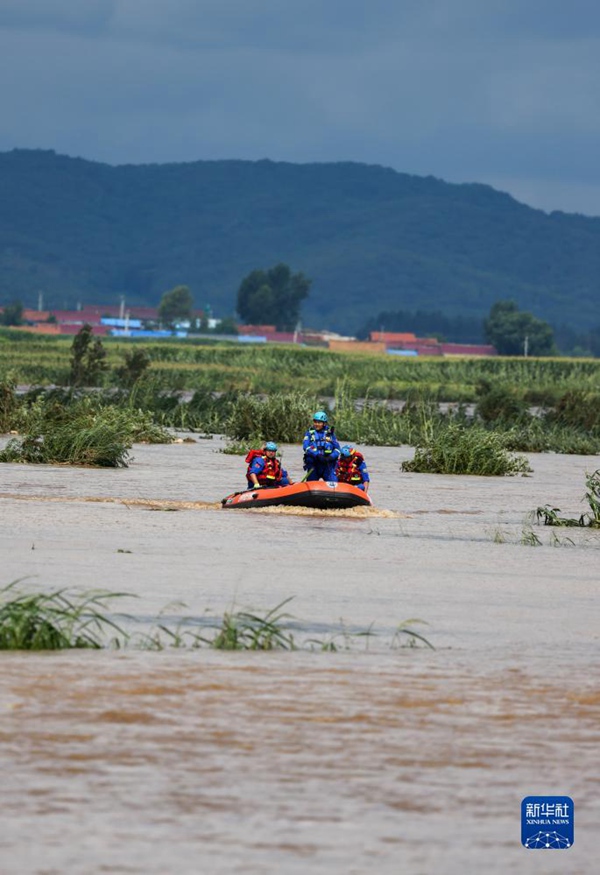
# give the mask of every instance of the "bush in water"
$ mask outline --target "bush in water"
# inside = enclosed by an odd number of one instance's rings
[[[289,443],[301,441],[319,402],[301,393],[290,394],[275,395],[265,399],[250,395],[242,395],[233,403],[230,415],[225,428],[225,434],[230,438],[238,441],[247,440],[254,441],[271,440]]]
[[[41,396],[32,406],[29,412],[25,435],[21,439],[13,438],[0,455],[0,462],[23,462],[45,464],[64,464],[103,467],[126,467],[130,448],[134,441],[159,442],[170,442],[173,438],[168,432],[153,423],[150,415],[142,412],[102,405],[92,397],[87,396],[66,407],[60,404],[45,404]]]
[[[526,473],[531,470],[526,459],[509,453],[504,447],[501,436],[477,427],[466,428],[458,423],[450,422],[446,427],[438,430],[424,444],[417,447],[413,460],[404,462],[401,467],[403,471],[426,473],[459,474],[490,476],[512,475],[520,473]]]

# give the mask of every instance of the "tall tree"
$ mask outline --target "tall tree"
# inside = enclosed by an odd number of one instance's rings
[[[535,317],[531,313],[519,311],[517,304],[512,300],[497,301],[492,307],[489,316],[484,322],[484,330],[487,341],[495,346],[500,355],[520,355],[545,356],[556,354],[553,329],[549,324]]]
[[[71,356],[70,360],[71,368],[69,382],[71,386],[93,386],[98,384],[102,375],[108,368],[106,360],[106,352],[100,338],[93,338],[93,328],[86,322],[73,340],[71,347]]]
[[[171,326],[178,321],[187,320],[191,321],[193,313],[193,298],[189,287],[185,285],[180,285],[164,293],[158,307],[158,313],[160,321],[165,324]]]
[[[240,317],[244,322],[252,324],[273,324],[278,330],[289,331],[295,328],[299,320],[302,301],[308,297],[311,281],[301,273],[292,274],[288,265],[280,263],[266,271],[262,270],[254,270],[243,279],[238,291],[236,308]]]

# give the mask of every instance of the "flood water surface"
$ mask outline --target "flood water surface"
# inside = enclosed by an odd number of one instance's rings
[[[296,641],[333,641],[339,650],[249,653],[188,650],[3,654],[0,688],[0,764],[4,792],[0,818],[0,871],[5,875],[57,875],[87,873],[396,873],[595,872],[597,825],[600,813],[597,755],[600,719],[598,582],[600,532],[538,527],[529,512],[546,502],[574,517],[583,512],[584,475],[599,465],[592,457],[530,456],[534,474],[524,478],[459,478],[399,473],[409,449],[368,448],[375,508],[347,512],[222,510],[219,499],[242,483],[243,460],[220,453],[217,439],[190,444],[136,448],[130,469],[113,471],[0,465],[1,586],[21,577],[30,589],[101,588],[135,594],[117,607],[131,615],[130,628],[146,629],[161,612],[165,623],[215,621],[232,608],[266,611],[288,598]],[[520,845],[520,802],[527,795],[570,795],[576,804],[575,845],[567,851],[527,851]],[[437,649],[401,647],[397,624],[410,619]],[[293,472],[297,448],[289,447],[284,462]]]

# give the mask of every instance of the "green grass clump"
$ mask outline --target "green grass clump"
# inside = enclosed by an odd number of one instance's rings
[[[288,598],[262,616],[251,612],[243,611],[232,613],[225,613],[220,627],[212,639],[203,639],[212,649],[223,650],[297,650],[292,634],[285,630],[284,623],[291,616],[280,609],[292,599]]]
[[[198,621],[188,617],[174,628],[169,627],[164,621],[159,622],[155,630],[141,638],[141,645],[144,649],[161,650],[167,648],[199,648],[206,647],[217,650],[254,650],[258,651],[277,650],[298,650],[292,635],[286,627],[286,622],[291,616],[281,610],[294,597],[290,597],[262,615],[251,611],[226,611],[219,623],[214,625],[211,621],[201,624],[206,628],[214,630],[214,634],[207,634],[189,628],[190,623],[196,625]]]
[[[526,459],[512,454],[505,449],[501,435],[476,427],[466,427],[456,422],[450,422],[444,427],[437,430],[421,445],[417,446],[413,460],[404,462],[401,467],[403,471],[411,472],[492,476],[514,475],[531,471]]]
[[[8,374],[4,379],[0,380],[0,434],[6,433],[13,429],[18,408],[18,402],[16,394],[16,384],[12,374]]]
[[[150,414],[126,407],[103,406],[101,400],[91,396],[84,396],[68,404],[56,402],[47,402],[40,396],[32,405],[28,412],[23,437],[11,439],[0,455],[0,462],[19,462],[43,464],[62,464],[99,467],[127,467],[130,448],[134,442],[172,442],[172,436],[161,427],[154,424]]]
[[[263,614],[247,610],[227,611],[216,625],[209,624],[215,633],[208,636],[180,625],[173,630],[161,622],[157,630],[142,641],[145,646],[158,651],[166,647],[207,647],[218,650],[253,650],[257,651],[280,650],[294,651],[304,649],[334,652],[341,650],[353,650],[358,640],[366,642],[366,649],[369,649],[369,641],[379,636],[372,623],[367,629],[348,629],[341,621],[340,630],[325,638],[309,638],[299,645],[290,631],[292,616],[282,610],[294,597],[290,597]],[[412,627],[424,621],[416,619],[411,619],[398,624],[390,643],[390,648],[424,646],[435,649],[426,637]]]
[[[317,401],[303,393],[294,392],[289,394],[276,394],[264,399],[254,395],[242,395],[233,403],[230,415],[225,428],[225,435],[235,441],[247,440],[254,442],[269,440],[291,443],[301,441],[307,428],[311,424],[313,414],[317,406]]]
[[[340,383],[336,388],[334,408],[335,429],[338,437],[342,443],[349,442],[375,446],[395,445],[409,443],[420,431],[412,416],[401,413],[389,407],[387,401],[366,397],[359,405],[346,384]]]
[[[550,421],[542,417],[530,417],[527,421],[523,421],[519,424],[511,424],[506,422],[496,423],[488,428],[500,436],[506,449],[512,452],[551,452],[564,454],[593,455],[600,453],[600,434],[595,435],[577,427]]]
[[[579,389],[575,389],[567,392],[559,398],[555,405],[547,412],[546,417],[549,422],[555,422],[561,425],[579,429],[600,437],[600,393]]]
[[[392,408],[384,401],[367,398],[357,402],[344,381],[336,385],[335,394],[329,415],[330,422],[339,440],[343,443],[348,441],[374,446],[397,445],[419,439],[432,420],[443,422],[450,418],[439,413],[437,402],[427,397],[416,396],[401,412]],[[269,439],[290,443],[301,441],[316,409],[328,409],[328,404],[302,393],[294,393],[287,395],[275,395],[265,398],[253,395],[241,395],[232,402],[231,413],[225,428],[225,433],[235,445],[254,445]]]
[[[518,393],[514,388],[492,383],[488,380],[482,380],[478,388],[478,396],[475,411],[477,417],[486,424],[501,422],[517,423],[529,420],[528,403],[523,397],[522,393]]]
[[[244,456],[256,445],[251,441],[246,440],[244,441],[229,441],[224,448],[220,450],[221,453],[229,455],[237,455]]]
[[[104,612],[108,600],[121,595],[116,593],[93,593],[69,596],[65,590],[56,590],[49,593],[28,593],[16,589],[20,581],[16,581],[0,589],[0,650],[58,650],[78,648],[99,649],[106,646],[106,632],[113,633],[111,643],[115,646],[123,646],[127,636]]]
[[[584,496],[588,503],[590,510],[577,518],[567,518],[559,516],[561,509],[546,505],[535,510],[538,521],[542,521],[544,525],[566,527],[581,527],[600,528],[600,468],[593,473],[586,476],[586,492]]]

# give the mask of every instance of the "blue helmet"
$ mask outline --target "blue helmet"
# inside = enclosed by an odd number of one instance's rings
[[[272,441],[269,441],[265,443],[265,450],[270,451],[277,451],[278,447],[276,443]]]
[[[317,411],[313,416],[313,421],[316,421],[326,423],[328,422],[328,418],[326,413],[323,411]]]
[[[346,458],[350,457],[351,454],[353,449],[350,445],[345,445],[341,448],[340,452],[342,457]]]

